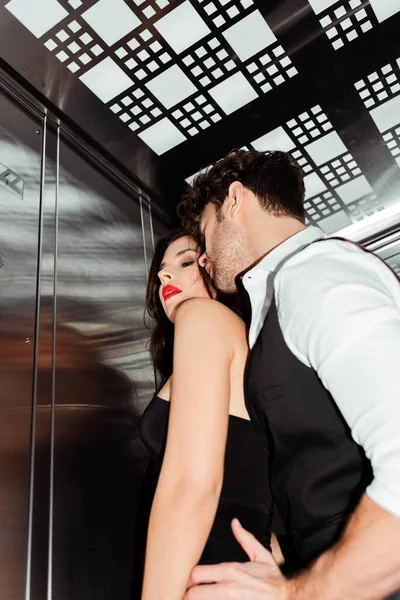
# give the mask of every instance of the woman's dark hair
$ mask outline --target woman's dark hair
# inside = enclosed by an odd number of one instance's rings
[[[178,207],[178,213],[185,228],[192,232],[197,230],[205,206],[209,203],[215,205],[217,218],[221,216],[221,208],[228,194],[229,187],[234,181],[238,181],[255,194],[262,208],[276,216],[292,216],[304,224],[305,220],[304,198],[305,194],[303,171],[291,154],[279,151],[272,151],[262,152],[254,150],[247,151],[242,149],[237,149],[231,151],[226,157],[195,177],[191,185],[186,188],[183,198]]]
[[[161,386],[165,383],[172,373],[174,326],[167,317],[163,308],[159,295],[160,282],[158,274],[165,253],[170,244],[184,236],[191,236],[199,246],[202,252],[202,241],[190,233],[183,229],[175,229],[167,233],[159,239],[155,247],[148,278],[146,297],[146,311],[153,321],[151,335],[148,347],[150,354],[157,372],[161,379]],[[205,270],[199,266],[199,270],[206,288],[210,296],[213,296],[214,287],[211,280]]]

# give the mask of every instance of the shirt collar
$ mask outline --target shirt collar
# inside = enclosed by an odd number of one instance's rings
[[[310,226],[287,239],[265,255],[263,259],[244,275],[243,279],[245,282],[260,273],[269,273],[273,272],[282,260],[298,250],[303,246],[305,246],[317,240],[326,238],[326,236],[320,228],[315,226]]]

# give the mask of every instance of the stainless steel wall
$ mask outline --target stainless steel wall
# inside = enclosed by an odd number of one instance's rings
[[[147,270],[155,239],[167,226],[138,189],[132,189],[76,143],[54,119],[20,103],[0,89],[0,512],[0,600],[52,598],[74,600],[130,598],[132,594],[132,573],[136,509],[146,455],[137,435],[138,418],[154,391],[154,372],[145,347],[150,333],[144,323],[144,302]]]
[[[397,226],[385,234],[378,236],[378,239],[366,244],[366,247],[370,250],[374,252],[388,264],[400,278],[400,226]]]

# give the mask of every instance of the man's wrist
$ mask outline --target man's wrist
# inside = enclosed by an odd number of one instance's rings
[[[298,586],[296,581],[293,577],[292,579],[287,579],[286,582],[286,590],[285,600],[299,600],[298,593],[297,594],[298,589]]]
[[[281,593],[279,596],[279,600],[299,600],[298,591],[298,585],[297,580],[293,577],[284,577],[281,587]]]
[[[304,571],[304,572],[286,580],[285,600],[310,600],[312,597],[312,600],[319,600],[316,595],[311,589],[309,582],[309,571]]]

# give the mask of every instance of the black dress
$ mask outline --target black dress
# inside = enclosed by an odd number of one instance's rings
[[[267,451],[249,421],[239,417],[230,415],[228,429],[223,484],[216,515],[209,537],[199,563],[210,564],[228,561],[244,562],[249,559],[231,532],[231,521],[236,516],[245,528],[251,532],[266,548],[270,549],[270,538],[272,514],[272,499],[269,483]],[[140,432],[142,439],[150,454],[149,472],[159,474],[164,453],[168,426],[170,402],[155,396],[144,412],[140,424]]]

